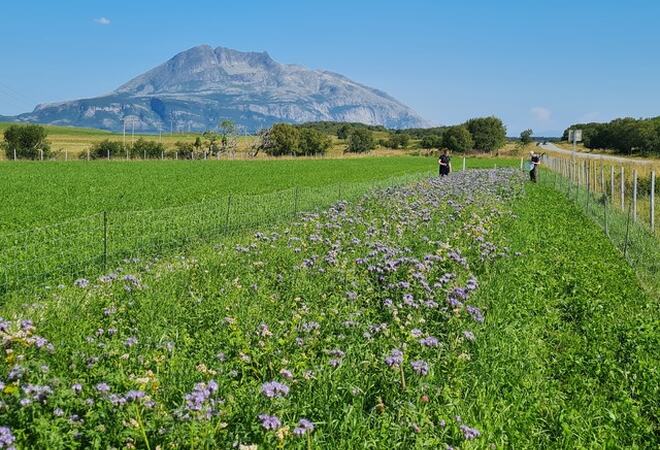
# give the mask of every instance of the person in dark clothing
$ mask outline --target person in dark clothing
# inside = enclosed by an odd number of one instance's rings
[[[535,183],[537,182],[537,173],[538,167],[540,164],[540,156],[535,153],[534,151],[530,151],[530,180]]]
[[[447,150],[444,150],[443,154],[439,157],[439,176],[444,176],[448,175],[451,171],[451,164],[449,155]]]

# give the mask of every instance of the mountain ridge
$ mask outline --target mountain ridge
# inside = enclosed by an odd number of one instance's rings
[[[215,128],[220,120],[231,119],[248,131],[255,131],[278,122],[339,121],[358,122],[395,128],[423,127],[429,125],[417,113],[385,92],[362,84],[334,72],[277,62],[266,52],[244,52],[224,47],[200,45],[178,53],[165,62],[122,84],[112,92],[97,97],[37,105],[32,112],[15,116],[14,121],[100,128],[115,131],[122,129],[125,122],[135,125],[135,130],[148,131],[178,129],[202,130]]]

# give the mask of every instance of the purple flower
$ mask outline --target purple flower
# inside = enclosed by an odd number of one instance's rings
[[[281,425],[281,421],[277,416],[273,416],[265,414],[260,414],[258,417],[261,422],[262,427],[268,430],[277,430]]]
[[[126,399],[122,396],[115,394],[111,394],[108,396],[108,400],[115,406],[121,406],[125,404],[126,403]]]
[[[7,376],[8,381],[15,381],[22,378],[24,374],[25,370],[22,366],[16,365],[14,365],[10,371]]]
[[[96,387],[97,391],[101,393],[107,393],[111,390],[110,386],[107,383],[103,382],[96,385]]]
[[[297,436],[302,436],[308,433],[311,433],[314,429],[314,425],[310,420],[303,418],[298,422],[298,427],[294,428],[293,433]]]
[[[262,385],[261,390],[262,394],[269,398],[282,397],[288,395],[289,391],[289,387],[282,383],[275,381],[270,381],[272,382],[267,382]]]
[[[476,322],[483,323],[484,321],[484,317],[482,312],[479,308],[472,306],[468,305],[466,308],[468,312]]]
[[[21,320],[20,325],[21,329],[26,332],[34,330],[34,326],[32,321],[30,320]]]
[[[281,369],[279,373],[282,376],[285,378],[289,379],[293,379],[294,377],[292,373],[292,372],[287,369]]]
[[[439,342],[438,339],[433,336],[429,336],[425,338],[424,338],[419,341],[421,345],[423,345],[429,347],[434,347],[438,346]]]
[[[427,375],[429,371],[429,366],[427,362],[422,360],[412,361],[411,365],[414,371],[420,375],[423,376]]]
[[[401,350],[397,349],[393,349],[390,353],[385,359],[385,363],[390,367],[399,367],[403,362],[403,353]]]
[[[316,322],[312,321],[313,322],[307,322],[302,324],[302,327],[303,331],[308,332],[310,332],[314,330],[318,330],[320,328],[320,324]]]
[[[53,414],[57,417],[62,417],[64,415],[64,411],[60,408],[56,408],[55,410],[54,408]]]
[[[211,397],[218,391],[218,385],[216,381],[211,380],[207,383],[197,383],[191,392],[185,396],[186,404],[185,408],[181,414],[181,418],[185,419],[189,418],[191,413],[192,413],[202,418],[208,420],[217,413],[216,406],[222,400],[217,400]]]
[[[83,289],[88,287],[89,286],[89,282],[88,280],[84,278],[79,278],[81,279],[77,279],[74,283],[74,286],[78,287]]]
[[[0,319],[0,332],[7,332],[9,328],[9,322],[4,319],[1,316]]]
[[[353,291],[347,291],[346,294],[347,299],[352,301],[357,299],[357,293]]]
[[[10,428],[4,426],[0,426],[0,448],[14,449],[13,443],[15,442],[15,438],[11,432]]]
[[[469,341],[474,342],[476,339],[475,335],[470,331],[464,331],[463,334],[464,338],[468,340]]]
[[[75,384],[73,384],[71,388],[74,393],[76,394],[80,394],[82,391],[82,385],[77,383]]]
[[[340,359],[334,358],[329,360],[329,364],[334,368],[339,367],[337,366],[341,365],[342,360]]]
[[[419,338],[423,334],[421,330],[416,328],[412,330],[411,331],[411,335],[415,338]]]
[[[125,346],[130,348],[136,344],[137,344],[138,340],[136,337],[129,337],[125,342]]]
[[[136,401],[145,397],[145,393],[143,391],[139,390],[129,390],[125,395],[126,400],[131,401]]]
[[[472,440],[480,436],[480,432],[476,429],[475,428],[471,428],[465,425],[460,425],[460,429],[463,434],[464,438],[467,440]]]

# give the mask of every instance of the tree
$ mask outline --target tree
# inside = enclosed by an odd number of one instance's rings
[[[213,155],[220,151],[220,136],[216,133],[212,131],[205,131],[202,135],[209,154]]]
[[[300,131],[299,154],[308,155],[325,154],[332,144],[330,137],[312,128],[305,128]]]
[[[385,145],[388,148],[394,149],[405,148],[408,146],[410,140],[410,136],[404,133],[400,133],[396,132],[398,133],[391,134]]]
[[[473,148],[474,143],[470,133],[466,127],[462,125],[450,127],[445,131],[443,137],[443,146],[448,149],[454,152],[465,152]]]
[[[500,149],[506,142],[506,128],[501,120],[492,116],[488,117],[470,119],[465,125],[470,133],[473,141],[474,148],[481,151],[489,152]]]
[[[350,135],[353,128],[351,125],[347,124],[342,124],[337,131],[337,137],[342,140],[344,140],[348,139]]]
[[[531,143],[532,142],[532,138],[533,132],[531,129],[523,130],[520,134],[520,142],[521,146],[525,146]]]
[[[300,136],[300,130],[291,124],[280,123],[272,126],[270,132],[269,138],[270,144],[269,148],[264,149],[265,152],[273,156],[278,156],[286,154],[294,154],[299,150]]]
[[[201,148],[201,140],[198,136],[194,143],[186,142],[179,141],[175,142],[175,147],[179,157],[183,159],[194,159],[195,151]]]
[[[221,145],[220,151],[229,155],[232,157],[235,155],[236,150],[238,146],[238,137],[237,128],[236,124],[232,121],[227,119],[222,121],[219,127],[220,131]]]
[[[50,144],[47,139],[47,131],[43,126],[30,124],[28,125],[12,125],[7,128],[4,133],[4,139],[2,146],[5,150],[7,159],[13,159],[14,155],[19,159],[30,159],[35,160],[40,158],[42,153],[44,158],[50,157],[51,153]]]
[[[375,148],[375,144],[372,132],[366,129],[354,129],[351,133],[349,137],[348,141],[347,151],[356,153],[360,153],[367,152]]]
[[[438,148],[442,147],[443,143],[442,136],[436,135],[426,135],[421,139],[420,144],[421,148],[428,150],[429,149]]]

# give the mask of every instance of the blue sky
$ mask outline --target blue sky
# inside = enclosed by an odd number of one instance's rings
[[[239,50],[268,51],[275,60],[335,71],[368,85],[382,89],[408,105],[434,124],[452,124],[480,115],[497,115],[505,121],[512,136],[528,126],[537,132],[560,131],[573,121],[604,121],[620,116],[660,116],[660,2],[652,0],[606,1],[395,1],[220,1],[35,1],[25,0],[20,2],[5,1],[0,9],[0,38],[3,43],[0,67],[0,114],[14,114],[29,111],[38,103],[95,96],[109,92],[127,80],[164,61],[180,51],[201,44],[231,47]]]

